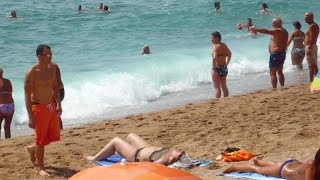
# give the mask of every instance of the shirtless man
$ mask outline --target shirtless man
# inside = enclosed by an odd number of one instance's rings
[[[314,159],[306,162],[302,162],[295,159],[289,159],[285,161],[280,162],[276,162],[263,160],[254,159],[254,165],[246,164],[234,164],[225,170],[224,173],[237,172],[235,171],[248,172],[253,172],[265,175],[279,178],[283,178],[289,180],[320,180],[320,148],[316,154]]]
[[[220,33],[216,31],[211,34],[211,40],[213,44],[212,65],[212,79],[214,87],[216,92],[215,91],[216,98],[220,98],[221,96],[221,88],[225,97],[226,97],[230,94],[229,93],[226,82],[226,78],[228,74],[228,69],[227,67],[230,62],[232,54],[227,45],[226,44],[221,42],[221,37]]]
[[[309,24],[308,28],[307,29],[304,42],[305,46],[305,49],[308,65],[309,68],[310,82],[312,82],[314,77],[318,72],[317,59],[317,54],[318,48],[316,42],[317,44],[317,40],[319,33],[319,26],[314,21],[314,16],[312,12],[307,12],[306,14],[305,12],[304,18],[307,24]]]
[[[59,88],[56,75],[56,69],[51,62],[52,56],[51,48],[47,45],[42,44],[37,47],[36,54],[39,61],[26,72],[24,83],[25,98],[26,108],[28,113],[29,119],[29,127],[35,130],[35,143],[26,147],[30,155],[31,161],[33,164],[37,160],[40,169],[39,174],[42,176],[49,176],[44,167],[44,146],[52,142],[60,140],[60,130],[58,116],[62,113],[60,97],[59,92]],[[52,103],[52,94],[54,94],[54,98],[57,104]]]
[[[288,39],[288,34],[287,30],[282,27],[282,20],[278,18],[272,20],[272,25],[273,29],[269,30],[260,28],[250,27],[249,29],[250,31],[262,33],[271,35],[269,46],[270,57],[269,62],[270,74],[272,87],[275,88],[277,87],[277,83],[278,79],[276,74],[278,73],[280,85],[284,87],[285,80],[283,72],[283,66],[286,56],[286,51]]]

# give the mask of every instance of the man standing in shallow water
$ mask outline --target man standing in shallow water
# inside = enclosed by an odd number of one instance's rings
[[[48,45],[42,44],[37,47],[36,54],[39,61],[26,72],[24,83],[25,98],[26,108],[28,113],[29,119],[29,127],[35,130],[35,143],[27,147],[28,153],[29,151],[31,161],[33,164],[37,160],[40,169],[39,174],[42,176],[49,176],[44,167],[44,146],[45,146],[52,142],[60,140],[60,130],[58,116],[62,113],[60,97],[59,92],[59,88],[56,75],[56,69],[51,62],[52,56],[51,48]],[[52,94],[54,94],[54,98],[57,104],[52,103]]]
[[[269,65],[270,72],[271,82],[273,88],[277,88],[277,83],[278,79],[276,74],[278,73],[280,85],[284,87],[285,79],[283,72],[283,66],[286,56],[286,51],[288,38],[288,34],[287,30],[282,27],[282,20],[279,18],[277,18],[272,20],[272,25],[273,29],[269,30],[260,28],[250,27],[249,30],[253,32],[257,32],[271,35],[271,37],[269,45],[269,50],[270,54]]]
[[[306,34],[304,42],[305,46],[305,50],[309,69],[310,81],[311,83],[313,80],[314,76],[318,73],[317,58],[317,54],[318,48],[316,42],[317,44],[317,40],[319,33],[319,26],[314,21],[314,16],[312,12],[306,12],[304,16],[305,21],[309,24]]]

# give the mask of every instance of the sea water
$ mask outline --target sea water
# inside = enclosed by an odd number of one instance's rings
[[[303,18],[305,12],[312,10],[315,14],[315,21],[319,22],[320,0],[266,0],[271,14],[267,15],[260,15],[259,8],[261,1],[249,0],[221,0],[221,12],[214,11],[214,0],[159,0],[155,1],[145,0],[115,0],[101,1],[110,7],[110,13],[100,12],[97,8],[100,1],[85,0],[70,0],[66,1],[56,0],[45,1],[37,0],[1,0],[0,5],[0,65],[5,69],[4,76],[12,81],[13,87],[13,94],[16,109],[12,125],[12,130],[27,129],[28,120],[24,102],[23,78],[28,68],[37,61],[35,53],[36,47],[43,42],[52,46],[53,59],[60,67],[65,88],[66,96],[63,102],[63,113],[62,118],[65,126],[72,126],[104,118],[117,117],[129,114],[152,111],[181,104],[215,97],[211,81],[212,45],[209,35],[214,31],[219,31],[222,35],[222,41],[228,45],[233,54],[229,69],[228,84],[231,95],[250,91],[260,88],[270,87],[268,72],[268,43],[271,36],[259,34],[255,36],[250,35],[247,30],[238,30],[235,25],[245,22],[247,17],[252,18],[254,25],[263,28],[271,28],[271,20],[275,17],[282,18],[284,26],[290,33],[293,29],[292,22],[298,20],[302,25],[302,30],[306,30],[307,25]],[[293,71],[290,60],[290,53],[287,53],[287,59],[284,66],[285,73],[289,83],[308,82],[306,64],[303,71]],[[139,55],[144,44],[149,44],[152,54],[148,55]],[[16,10],[18,18],[7,18],[11,10]],[[76,8],[78,4],[82,5],[83,10],[79,13]]]

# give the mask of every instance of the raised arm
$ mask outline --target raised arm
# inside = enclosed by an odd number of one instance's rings
[[[272,29],[270,30],[261,28],[251,27],[250,26],[249,30],[255,32],[263,33],[264,34],[274,35],[279,31],[276,29]]]
[[[29,119],[29,127],[31,128],[35,128],[35,122],[32,115],[32,104],[31,99],[32,91],[34,87],[33,88],[34,80],[32,74],[32,69],[28,70],[25,76],[24,83],[25,102],[25,103]]]

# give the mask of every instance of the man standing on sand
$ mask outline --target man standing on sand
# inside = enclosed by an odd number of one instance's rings
[[[278,73],[280,85],[284,87],[285,80],[283,72],[283,66],[286,56],[286,51],[288,38],[288,34],[287,30],[282,27],[282,20],[279,18],[277,18],[272,20],[272,25],[273,29],[269,30],[260,28],[250,27],[249,26],[249,30],[253,32],[257,32],[271,35],[269,46],[270,57],[269,62],[270,74],[272,87],[275,88],[277,87],[277,83],[278,79],[276,74]]]
[[[313,80],[314,76],[318,73],[317,58],[317,54],[318,48],[316,42],[317,44],[317,40],[319,33],[319,26],[314,21],[314,16],[312,12],[306,12],[304,16],[305,22],[309,25],[305,35],[305,41],[304,39],[305,49],[306,55],[309,69],[310,81],[311,83]]]
[[[58,116],[62,113],[60,97],[59,92],[59,88],[56,75],[56,69],[51,62],[52,56],[51,48],[48,45],[42,44],[37,47],[36,53],[38,60],[38,62],[30,68],[27,72],[25,76],[24,83],[25,99],[26,107],[28,113],[29,119],[29,127],[35,130],[35,143],[26,147],[30,155],[31,162],[34,164],[35,160],[37,160],[40,169],[39,174],[42,176],[49,176],[44,167],[44,146],[52,142],[60,140],[60,129],[59,125]],[[57,104],[52,103],[52,94],[54,94],[54,98]]]

